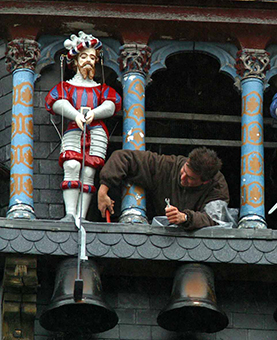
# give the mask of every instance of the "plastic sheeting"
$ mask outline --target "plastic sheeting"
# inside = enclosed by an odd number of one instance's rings
[[[208,203],[204,208],[204,211],[219,225],[213,226],[215,227],[236,228],[237,228],[239,216],[239,209],[233,208],[229,208],[227,203],[224,201],[220,200],[216,200]]]

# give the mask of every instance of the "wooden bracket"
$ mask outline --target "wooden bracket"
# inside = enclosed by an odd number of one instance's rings
[[[7,257],[5,260],[5,266],[3,284],[2,320],[3,324],[2,331],[2,336],[3,340],[13,340],[17,339],[32,340],[34,339],[34,321],[37,310],[36,306],[38,281],[37,274],[37,261],[35,257]]]

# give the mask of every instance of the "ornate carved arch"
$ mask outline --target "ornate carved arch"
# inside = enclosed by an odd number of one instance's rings
[[[175,41],[154,41],[149,44],[152,50],[152,56],[151,67],[149,73],[151,75],[158,70],[166,67],[165,61],[170,55],[182,52],[195,52],[204,53],[209,55],[215,58],[219,61],[220,65],[220,71],[225,73],[231,77],[235,80],[237,77],[236,70],[234,66],[236,62],[236,57],[237,49],[234,45],[230,44],[211,43],[197,42]]]

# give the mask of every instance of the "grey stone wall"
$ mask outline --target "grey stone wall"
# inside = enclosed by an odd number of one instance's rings
[[[12,75],[9,74],[6,69],[5,62],[6,42],[0,38],[0,163],[9,169],[10,163],[10,156],[11,134],[11,119],[12,97]],[[9,199],[9,183],[1,177],[0,182],[1,186],[0,191],[0,216],[2,217],[6,216],[6,212],[8,207]]]
[[[119,317],[119,322],[116,327],[106,332],[92,335],[90,339],[105,340],[114,340],[118,339],[125,340],[220,340],[272,340],[277,339],[277,324],[272,317],[277,305],[277,293],[276,284],[268,282],[234,281],[215,281],[216,293],[219,307],[226,313],[229,319],[229,324],[227,328],[217,333],[210,334],[200,333],[178,333],[166,331],[158,326],[156,319],[160,310],[164,307],[170,296],[172,284],[172,278],[165,278],[118,276],[108,277],[102,276],[103,290],[106,300],[116,311]],[[53,287],[50,279],[46,280],[42,284],[39,294],[39,307],[38,317],[49,301]],[[64,340],[62,336],[55,336],[50,334],[40,326],[37,318],[35,325],[35,340],[46,340],[59,339]]]
[[[0,39],[0,117],[1,115],[0,124],[0,162],[4,163],[5,165],[9,166],[10,156],[11,130],[11,119],[12,97],[12,75],[8,73],[6,69],[5,62],[6,43]]]
[[[6,214],[9,202],[9,175],[7,172],[6,166],[3,171],[1,168],[1,163],[0,166],[0,216],[2,217],[6,216]]]
[[[59,63],[57,63],[45,69],[35,83],[34,119],[34,206],[36,217],[42,219],[58,219],[64,216],[64,207],[60,185],[63,175],[62,169],[59,167],[58,163],[60,144],[60,139],[53,125],[50,120],[50,116],[45,107],[45,97],[50,89],[60,81],[60,74]],[[62,129],[60,116],[54,116],[52,117],[60,132]]]

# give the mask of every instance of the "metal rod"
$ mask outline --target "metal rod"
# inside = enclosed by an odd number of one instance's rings
[[[105,84],[105,80],[104,65],[104,55],[102,50],[100,53],[101,72],[102,74],[102,85]]]
[[[81,232],[82,224],[82,215],[83,205],[83,201],[84,183],[83,185],[84,177],[85,157],[85,153],[86,133],[86,123],[84,123],[83,132],[83,152],[82,165],[81,180],[81,184],[80,203],[80,211],[79,222],[78,241],[78,256],[77,273],[77,277],[78,281],[80,279],[81,261],[81,255],[82,235],[82,230]]]

